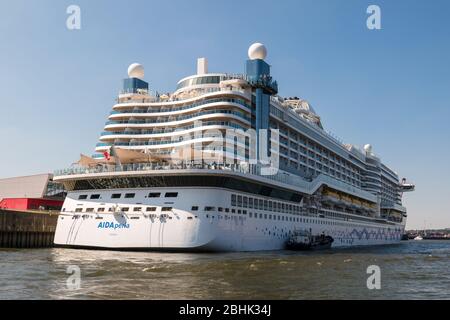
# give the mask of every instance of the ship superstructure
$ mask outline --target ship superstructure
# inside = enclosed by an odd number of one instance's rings
[[[76,166],[55,173],[55,181],[62,182],[69,191],[58,224],[54,244],[72,247],[157,250],[205,250],[228,251],[281,249],[290,235],[299,230],[306,230],[312,234],[325,234],[334,238],[333,246],[365,245],[394,243],[401,239],[406,221],[406,209],[402,205],[402,193],[414,190],[414,186],[403,181],[374,154],[369,144],[362,149],[339,141],[324,130],[320,117],[306,100],[295,97],[284,98],[278,95],[278,83],[270,76],[270,67],[265,60],[267,52],[263,44],[256,43],[251,46],[244,74],[209,73],[206,58],[197,59],[197,74],[181,79],[174,93],[153,93],[145,79],[142,65],[132,64],[96,148],[96,154],[91,157],[83,156]]]

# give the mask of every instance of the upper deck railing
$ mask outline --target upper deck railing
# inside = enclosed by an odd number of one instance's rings
[[[215,164],[188,162],[184,162],[177,164],[139,163],[120,165],[111,165],[99,164],[98,166],[89,168],[83,167],[75,167],[54,171],[54,177],[91,174],[121,172],[154,172],[161,174],[170,170],[224,170],[222,171],[256,176],[263,179],[267,179],[299,188],[308,193],[312,193],[324,184],[334,187],[371,201],[376,202],[376,196],[366,191],[357,188],[346,183],[332,178],[326,175],[321,174],[314,178],[308,180],[300,176],[294,175],[281,170],[274,170],[260,165],[244,163],[245,164]],[[274,174],[269,175],[271,169]]]

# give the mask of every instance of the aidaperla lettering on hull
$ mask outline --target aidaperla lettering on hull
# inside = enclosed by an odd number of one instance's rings
[[[129,224],[123,223],[105,222],[100,222],[97,228],[100,229],[127,229],[130,227]]]

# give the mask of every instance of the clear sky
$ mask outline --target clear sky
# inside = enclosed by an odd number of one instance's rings
[[[1,144],[0,177],[49,172],[69,166],[78,159],[80,153],[92,154],[129,64],[137,61],[144,65],[150,88],[162,92],[173,91],[178,80],[195,72],[196,58],[208,57],[210,72],[243,72],[248,46],[254,42],[263,42],[268,48],[267,60],[272,66],[272,74],[278,80],[281,96],[299,96],[308,100],[320,115],[325,127],[346,142],[362,145],[372,143],[375,152],[390,167],[417,184],[416,192],[404,195],[404,203],[408,208],[408,228],[450,227],[450,21],[450,2],[445,0],[424,1],[338,0],[284,1],[240,0],[218,1],[205,0],[175,1],[93,1],[16,0],[3,2],[0,12],[0,87],[1,111],[0,140]],[[71,3],[81,7],[81,30],[66,29],[66,9]],[[366,26],[367,8],[371,3],[381,7],[381,30],[369,30]]]

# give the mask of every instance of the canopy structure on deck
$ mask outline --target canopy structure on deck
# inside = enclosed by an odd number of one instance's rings
[[[94,167],[98,165],[117,165],[137,163],[148,163],[164,161],[172,162],[201,159],[206,160],[216,159],[217,155],[212,152],[201,151],[197,152],[191,146],[187,146],[179,149],[177,153],[159,153],[149,150],[141,151],[112,147],[108,153],[108,157],[98,158],[94,158],[80,153],[80,159],[75,164],[85,167]]]

